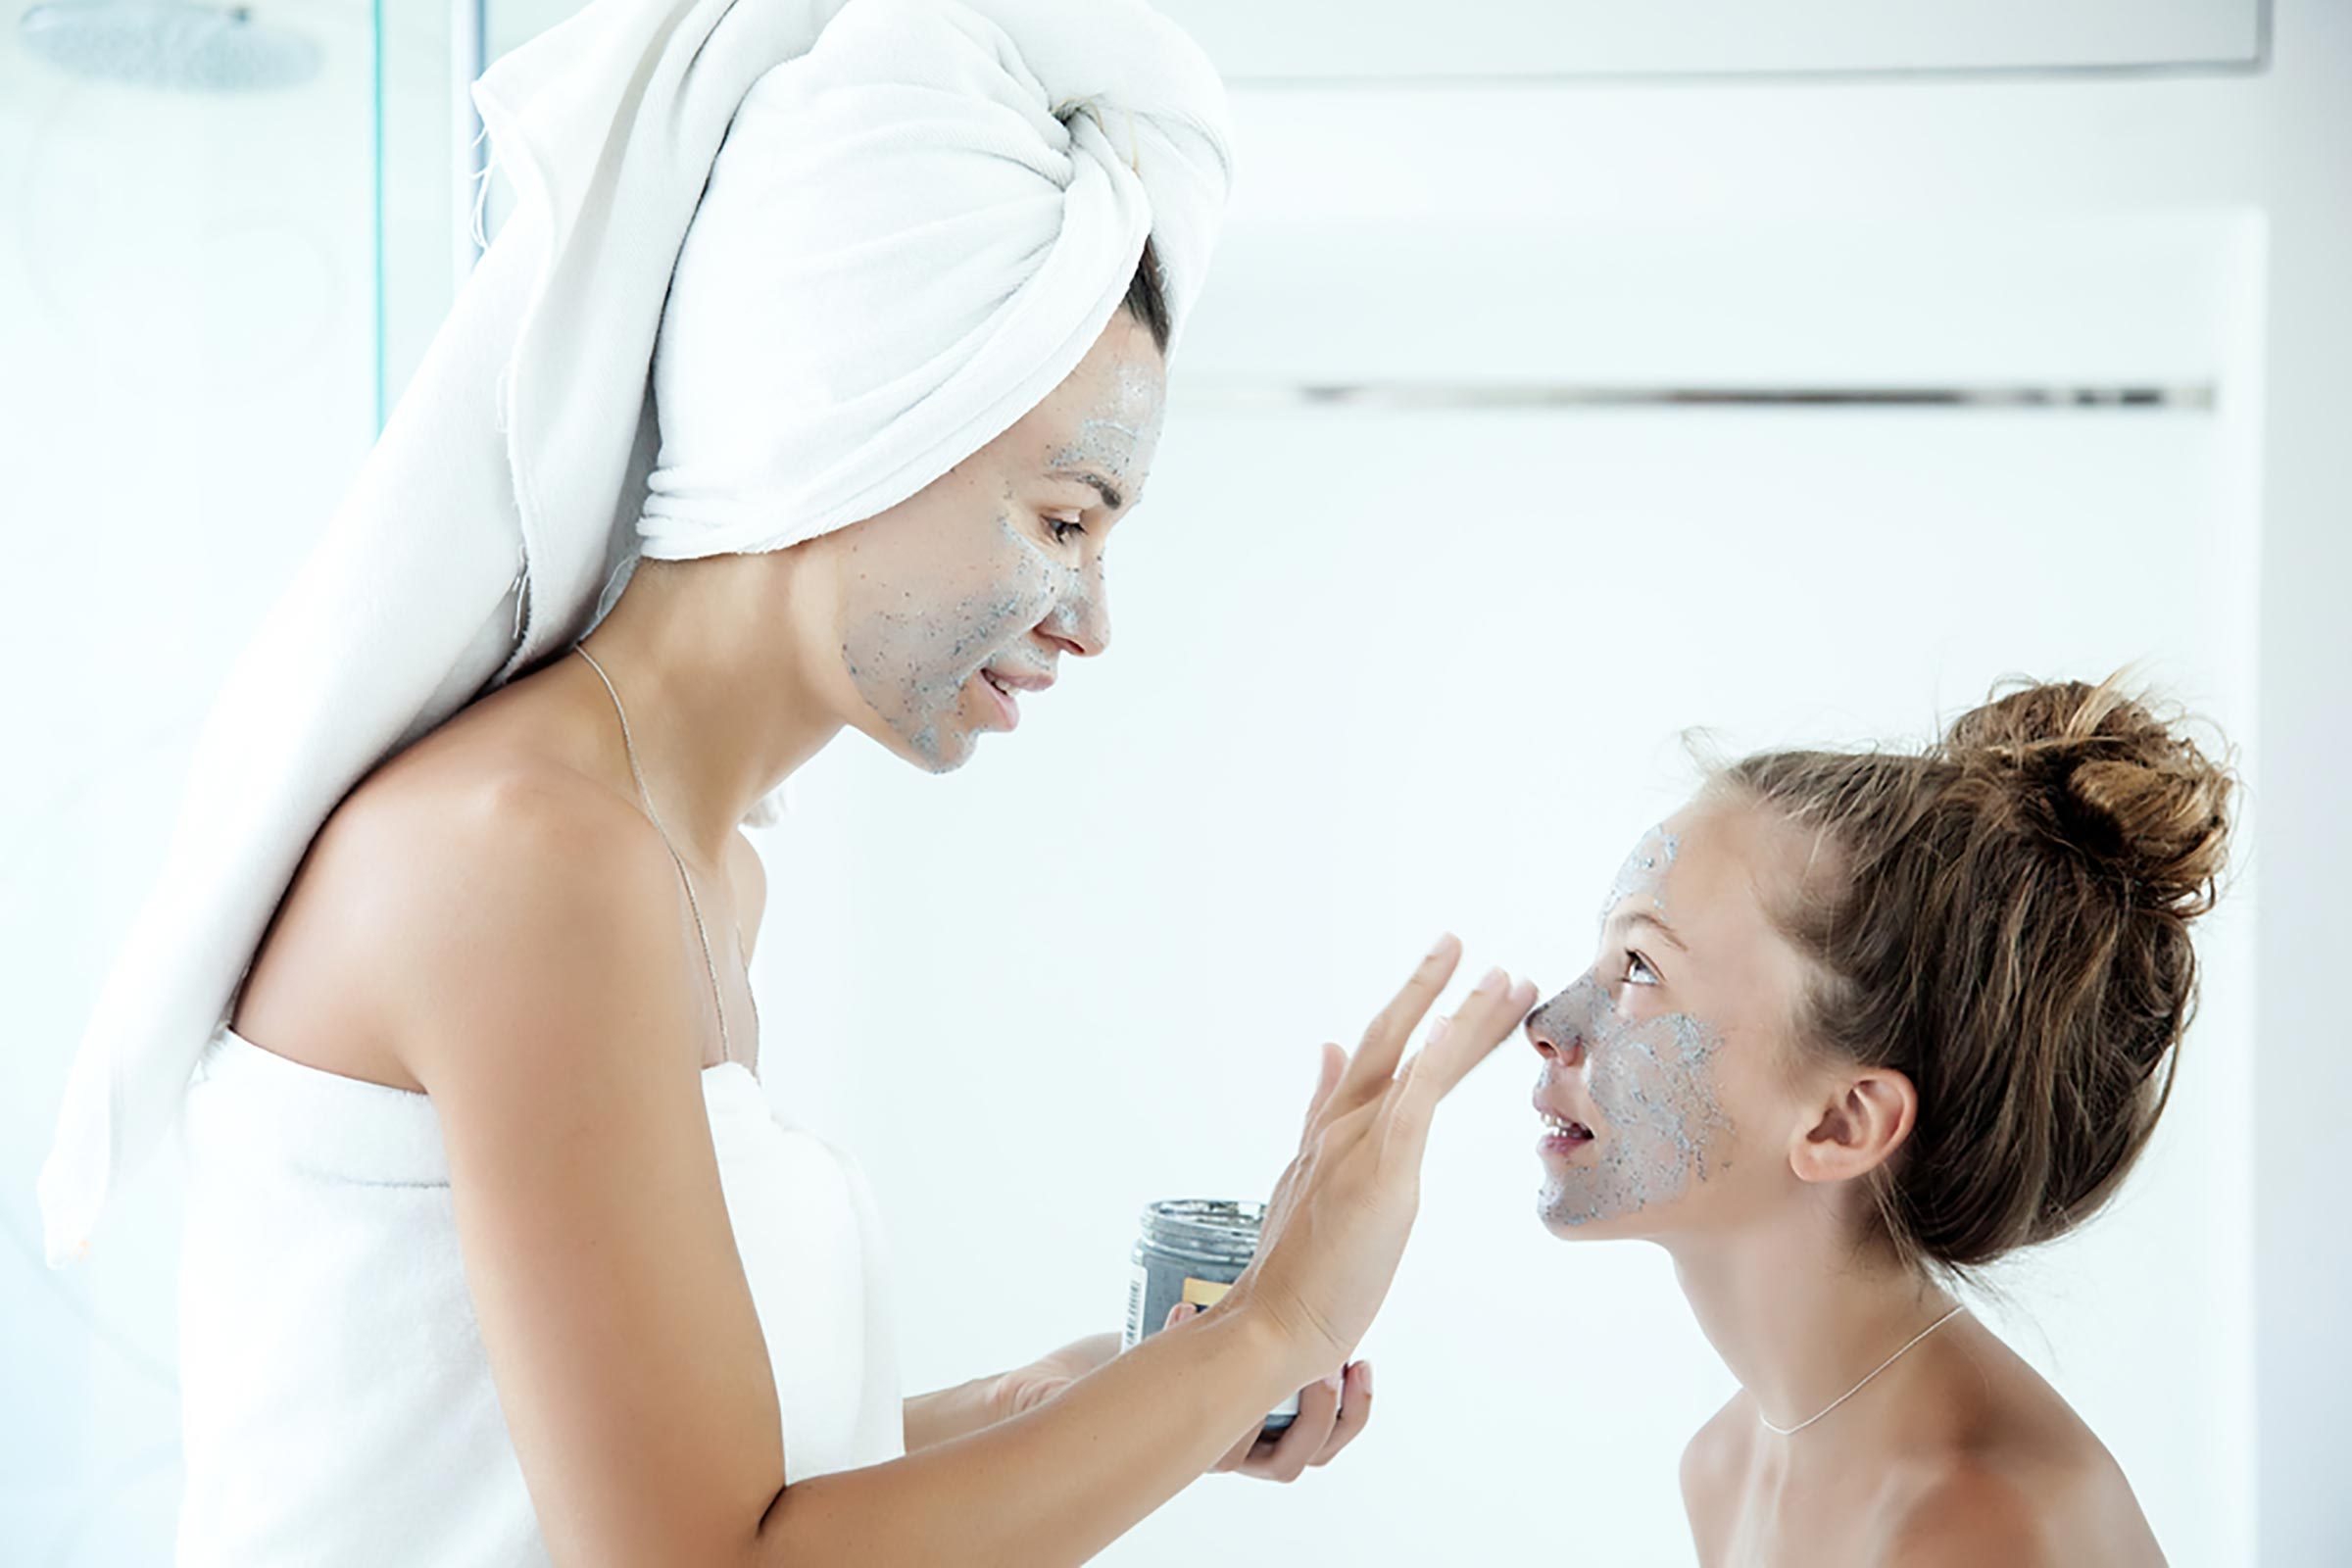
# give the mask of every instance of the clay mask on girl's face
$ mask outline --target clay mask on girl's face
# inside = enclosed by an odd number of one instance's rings
[[[1713,1075],[1722,1038],[1702,1020],[1681,1013],[1629,1016],[1591,972],[1540,1008],[1528,1025],[1535,1038],[1580,1048],[1589,1065],[1580,1091],[1547,1073],[1537,1094],[1552,1112],[1589,1130],[1589,1142],[1546,1138],[1544,1180],[1540,1199],[1541,1216],[1556,1232],[1628,1216],[1676,1200],[1723,1167],[1715,1151],[1732,1127],[1716,1097]]]
[[[1098,654],[1109,638],[1102,551],[1111,526],[1135,505],[1153,456],[1164,405],[1164,369],[1147,330],[1121,311],[1075,371],[1013,427],[909,500],[848,530],[842,563],[841,656],[850,684],[874,722],[859,726],[931,771],[948,771],[969,759],[980,729],[1012,727],[1020,691],[1050,685],[1062,653]]]
[[[1663,886],[1680,851],[1680,839],[1662,823],[1650,828],[1624,860],[1598,912],[1598,920],[1604,926],[1612,914],[1630,899],[1641,898],[1648,909],[1664,912]]]
[[[1568,1129],[1544,1138],[1541,1214],[1555,1233],[1622,1218],[1673,1201],[1720,1170],[1731,1125],[1716,1095],[1715,1064],[1723,1039],[1706,1021],[1656,1004],[1657,975],[1642,951],[1668,921],[1668,883],[1680,850],[1680,838],[1662,825],[1646,834],[1623,865],[1602,909],[1603,957],[1595,967],[1537,1010],[1525,1027],[1546,1059],[1536,1097],[1541,1109]]]

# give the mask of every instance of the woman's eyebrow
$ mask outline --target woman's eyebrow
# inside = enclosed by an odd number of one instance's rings
[[[1096,490],[1108,510],[1117,511],[1123,506],[1122,492],[1107,479],[1091,470],[1073,469],[1056,470],[1057,476],[1071,477],[1089,485]]]
[[[1653,928],[1668,942],[1678,950],[1686,953],[1690,950],[1674,929],[1661,917],[1647,911],[1636,910],[1627,917],[1627,926],[1645,924]]]

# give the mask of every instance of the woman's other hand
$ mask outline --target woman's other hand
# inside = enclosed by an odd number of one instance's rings
[[[1213,1468],[1218,1473],[1236,1472],[1251,1477],[1285,1483],[1296,1481],[1309,1468],[1327,1465],[1362,1432],[1371,1417],[1372,1372],[1370,1361],[1356,1361],[1299,1391],[1298,1411],[1290,1427],[1269,1436],[1253,1425]],[[1169,1328],[1200,1314],[1200,1307],[1180,1302],[1169,1313]]]
[[[1121,1351],[1121,1335],[1103,1332],[1070,1343],[1027,1364],[997,1376],[989,1395],[993,1420],[1010,1419],[1050,1400],[1072,1384],[1111,1360]]]
[[[1321,1380],[1298,1392],[1299,1411],[1289,1429],[1267,1437],[1254,1424],[1213,1467],[1217,1473],[1231,1472],[1285,1483],[1297,1480],[1306,1469],[1330,1463],[1364,1428],[1371,1414],[1371,1369],[1368,1361],[1349,1363],[1336,1379]],[[1075,1341],[995,1379],[989,1400],[992,1420],[1007,1419],[1043,1404],[1118,1354],[1122,1343],[1119,1335],[1104,1333]],[[1180,1302],[1170,1310],[1164,1327],[1173,1328],[1199,1314],[1200,1307]]]

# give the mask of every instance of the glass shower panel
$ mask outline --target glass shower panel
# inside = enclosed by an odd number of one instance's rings
[[[177,1150],[169,1146],[129,1185],[90,1256],[62,1273],[44,1266],[35,1183],[74,1049],[106,968],[155,869],[200,717],[237,649],[327,518],[375,433],[378,362],[378,82],[432,40],[394,34],[395,59],[378,51],[379,9],[363,0],[253,4],[240,19],[212,6],[18,0],[0,24],[0,449],[7,457],[6,543],[17,594],[0,632],[10,724],[0,771],[0,977],[14,1016],[0,1086],[0,1559],[32,1566],[169,1561],[180,1481],[174,1303],[178,1221]]]

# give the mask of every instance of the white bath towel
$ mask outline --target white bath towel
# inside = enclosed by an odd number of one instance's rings
[[[314,555],[235,664],[201,734],[167,859],[99,998],[72,1072],[40,1189],[52,1264],[85,1248],[113,1187],[165,1131],[309,842],[344,794],[376,763],[484,691],[560,654],[587,630],[606,582],[640,548],[671,558],[778,548],[888,508],[1004,431],[1074,367],[1116,309],[1149,233],[1179,331],[1200,288],[1229,175],[1222,91],[1204,57],[1138,0],[602,0],[492,67],[474,93],[516,202]]]
[[[498,1396],[466,1281],[439,1119],[425,1096],[332,1075],[275,1056],[224,1029],[202,1057],[186,1097],[187,1218],[179,1295],[186,1479],[175,1555],[180,1568],[536,1568],[550,1560]],[[701,1079],[721,1186],[775,1383],[788,1481],[884,1462],[905,1451],[886,1248],[861,1174],[819,1139],[775,1121],[760,1085],[740,1063],[705,1068]]]

